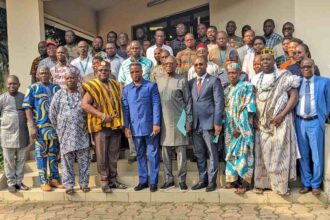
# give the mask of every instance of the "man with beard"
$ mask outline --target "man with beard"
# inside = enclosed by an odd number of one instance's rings
[[[86,41],[81,41],[78,43],[79,57],[75,59],[71,62],[71,66],[72,65],[79,69],[81,78],[83,78],[87,75],[94,72],[92,66],[92,57],[88,55],[88,45]]]
[[[244,44],[244,45],[237,49],[238,55],[239,53],[240,63],[242,64],[244,60],[245,55],[251,53],[253,53],[253,48],[252,41],[255,36],[255,32],[252,30],[247,30],[244,34],[243,40]]]
[[[69,30],[65,32],[65,38],[66,44],[64,46],[67,50],[68,59],[68,63],[72,62],[71,61],[79,56],[78,49],[76,42],[76,37],[75,33],[71,30]]]
[[[201,24],[198,24],[197,30],[197,34],[198,34],[196,42],[197,44],[202,43],[208,44],[209,42],[209,41],[206,34],[207,30],[207,26],[203,23],[199,23]]]
[[[92,57],[97,56],[99,56],[103,58],[104,59],[108,58],[107,57],[107,55],[103,50],[103,38],[100,36],[96,36],[98,37],[95,37],[92,43],[92,48],[91,55]]]

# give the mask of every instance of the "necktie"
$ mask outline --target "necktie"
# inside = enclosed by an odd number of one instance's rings
[[[197,94],[199,94],[201,89],[202,79],[203,78],[198,78],[197,87]]]
[[[306,115],[309,115],[311,112],[311,101],[310,86],[310,81],[308,80],[306,81],[305,94],[305,103],[304,110]]]

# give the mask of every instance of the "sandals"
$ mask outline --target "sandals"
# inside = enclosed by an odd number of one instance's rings
[[[69,188],[65,190],[65,193],[69,195],[71,195],[75,193],[74,189],[73,188]]]
[[[249,183],[245,181],[236,189],[235,193],[238,194],[244,194],[246,192],[249,187]]]
[[[260,188],[254,187],[253,190],[254,193],[259,194],[263,194],[264,191],[265,190]]]
[[[90,187],[86,186],[82,187],[79,188],[85,193],[89,192],[90,191],[91,191]]]

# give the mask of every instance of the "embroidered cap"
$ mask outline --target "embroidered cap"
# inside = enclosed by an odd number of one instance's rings
[[[275,50],[271,48],[264,48],[263,50],[262,48],[261,55],[270,55],[274,56],[275,54]]]

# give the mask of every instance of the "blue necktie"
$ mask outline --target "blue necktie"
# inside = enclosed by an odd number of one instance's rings
[[[310,81],[308,80],[306,81],[305,94],[305,103],[304,110],[306,115],[309,115],[311,112],[311,101],[310,86]]]

